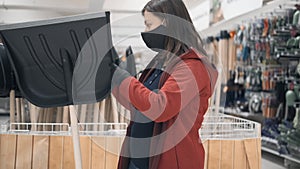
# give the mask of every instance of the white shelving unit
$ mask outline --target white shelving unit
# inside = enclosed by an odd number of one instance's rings
[[[225,140],[239,140],[243,139],[260,138],[261,136],[261,126],[259,123],[244,119],[228,115],[226,115],[222,113],[208,113],[205,117],[201,128],[200,131],[201,138],[203,141],[208,140],[220,139]]]
[[[5,123],[0,123],[0,134],[19,134],[40,135],[71,135],[71,129],[69,124],[67,123],[15,123],[3,122]],[[95,135],[108,136],[125,136],[127,127],[127,123],[78,123],[78,126],[79,134],[83,136],[91,136]],[[34,130],[38,128],[42,128],[44,129],[40,131],[36,130]]]

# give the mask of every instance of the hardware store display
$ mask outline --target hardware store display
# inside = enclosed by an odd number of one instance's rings
[[[291,161],[296,163],[296,165],[300,165],[299,150],[300,135],[299,134],[300,129],[298,124],[299,116],[299,105],[300,73],[299,75],[300,57],[299,39],[300,31],[299,15],[300,5],[295,1],[289,1],[291,5],[283,5],[277,6],[273,9],[257,15],[242,21],[235,29],[223,30],[215,37],[208,37],[207,46],[211,46],[215,42],[219,43],[218,51],[220,59],[226,67],[224,68],[223,93],[225,113],[236,115],[240,117],[249,118],[243,115],[243,112],[247,112],[252,116],[256,116],[257,121],[262,122],[262,146],[278,152],[283,155]],[[228,49],[233,48],[230,46],[235,46],[235,56],[231,52],[225,51],[227,59],[224,59],[224,51],[220,51],[220,47]],[[224,44],[222,40],[227,32],[227,39],[234,39],[228,44]],[[235,65],[231,67],[227,65]]]

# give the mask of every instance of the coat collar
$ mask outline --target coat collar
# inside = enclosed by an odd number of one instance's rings
[[[207,57],[203,55],[198,52],[195,48],[191,47],[190,50],[180,56],[180,58],[184,60],[187,59],[202,59]]]

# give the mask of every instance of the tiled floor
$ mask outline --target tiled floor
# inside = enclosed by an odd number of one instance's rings
[[[269,153],[262,152],[262,169],[285,169],[284,164],[284,160],[281,158],[277,156],[273,155]]]

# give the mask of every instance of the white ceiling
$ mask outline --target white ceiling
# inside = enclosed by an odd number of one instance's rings
[[[102,9],[106,10],[119,11],[138,11],[136,12],[140,11],[149,0],[104,0],[104,3]]]
[[[62,15],[66,15],[79,13],[101,11],[110,11],[114,14],[121,15],[117,17],[122,17],[122,15],[135,14],[139,13],[143,7],[149,0],[0,0],[0,9],[2,12],[10,12],[10,10],[24,10],[32,11],[37,10],[42,10],[49,13],[49,11],[54,13],[58,13]],[[199,4],[205,0],[184,0],[188,8],[191,9]],[[4,15],[0,15],[0,19],[6,23],[16,22],[9,19],[13,17],[12,13],[8,20]],[[27,18],[25,14],[25,19]],[[22,20],[19,21],[22,22]]]

